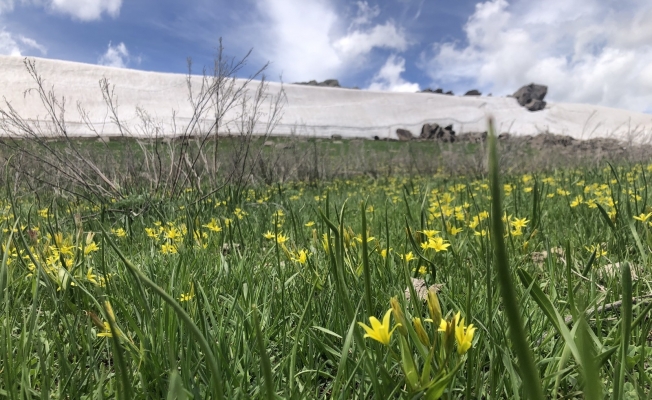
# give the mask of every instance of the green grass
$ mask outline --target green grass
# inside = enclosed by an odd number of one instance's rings
[[[99,206],[76,199],[8,192],[2,204],[2,263],[0,267],[0,396],[13,399],[42,398],[410,398],[414,396],[428,398],[649,398],[651,383],[649,335],[652,323],[646,316],[650,308],[650,230],[648,176],[652,168],[647,165],[613,167],[605,163],[596,168],[562,169],[539,175],[492,175],[492,180],[445,175],[413,176],[322,181],[315,185],[299,182],[250,186],[236,199],[230,186],[201,201],[192,189],[175,199],[157,199],[147,211],[136,216],[111,203]],[[424,302],[403,297],[410,277],[422,277],[428,285],[442,284],[438,297],[445,320],[457,313],[476,328],[470,351],[458,356],[454,344],[425,319],[432,315]],[[370,315],[382,319],[395,295],[403,315],[403,330],[395,330],[388,347],[367,337],[357,322],[369,323]],[[429,235],[451,245],[441,252],[425,246]],[[422,317],[428,344],[411,323],[411,317]],[[630,267],[637,277],[628,280]]]

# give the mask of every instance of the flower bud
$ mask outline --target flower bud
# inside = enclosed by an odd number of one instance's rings
[[[440,325],[438,331],[443,333],[443,344],[446,354],[451,354],[455,343],[455,335],[456,317],[454,317],[449,321],[442,319]]]
[[[430,347],[430,340],[428,335],[423,326],[420,318],[416,317],[414,318],[413,319],[413,326],[418,337],[422,344],[427,347]]]
[[[427,301],[429,313],[432,320],[435,326],[439,326],[442,319],[442,314],[440,305],[436,291],[434,288],[429,288],[427,295]]]
[[[390,299],[390,303],[393,315],[396,322],[401,325],[397,328],[402,335],[407,336],[406,322],[405,317],[400,305],[396,296],[395,296]]]

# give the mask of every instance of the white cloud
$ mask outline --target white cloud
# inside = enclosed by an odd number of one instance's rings
[[[4,30],[3,28],[0,32],[0,54],[4,55],[15,56],[22,56],[21,50],[18,44],[11,33]]]
[[[105,13],[112,17],[117,17],[121,8],[122,0],[51,0],[50,8],[54,11],[69,15],[76,19],[83,21],[89,21],[101,19],[103,13]]]
[[[114,46],[109,42],[107,50],[98,60],[98,64],[106,66],[114,67],[119,68],[126,68],[129,63],[131,59],[127,48],[125,44],[121,42],[118,45]]]
[[[381,48],[401,51],[408,47],[408,41],[403,31],[390,21],[382,24],[372,25],[371,20],[379,15],[378,7],[371,7],[365,2],[357,2],[358,13],[347,30],[345,21],[336,11],[330,0],[256,0],[260,13],[264,16],[264,20],[252,26],[247,26],[245,30],[265,33],[257,41],[263,57],[272,62],[272,71],[281,73],[285,79],[291,82],[315,79],[340,78],[358,68],[365,65],[364,60],[374,49]],[[249,35],[243,28],[243,35]]]
[[[362,26],[370,23],[374,18],[378,17],[380,13],[380,9],[378,5],[373,6],[369,6],[368,1],[357,1],[356,4],[358,8],[357,15],[352,21],[351,26],[353,27],[358,26]]]
[[[642,0],[626,0],[616,3],[597,0],[550,0],[543,2],[517,0],[510,4],[505,0],[492,0],[477,4],[475,11],[464,27],[467,43],[444,42],[435,44],[430,54],[424,54],[422,66],[437,86],[451,86],[462,91],[472,87],[498,94],[510,94],[522,85],[534,82],[549,85],[549,100],[598,104],[644,111],[652,105],[652,23],[652,4]]]
[[[419,85],[416,83],[411,83],[404,80],[401,75],[405,70],[405,59],[392,54],[383,66],[374,77],[368,89],[371,90],[401,92],[415,92],[419,91]]]
[[[266,34],[262,39],[267,42],[260,46],[268,59],[272,61],[274,69],[282,72],[283,76],[291,81],[332,78],[341,66],[341,61],[331,44],[331,31],[339,20],[335,13],[325,1],[265,0],[260,0],[258,6],[269,20],[269,24],[259,28]]]
[[[22,35],[18,35],[18,40],[26,46],[37,50],[43,55],[47,55],[47,48],[44,46],[35,41],[34,39],[28,38]]]
[[[0,31],[0,55],[22,56],[30,53],[30,49],[36,49],[44,56],[48,50],[45,47],[34,40],[20,35],[15,35],[2,28]]]
[[[334,43],[334,46],[343,57],[348,58],[354,58],[368,53],[374,48],[385,48],[399,51],[403,51],[408,47],[408,43],[404,33],[399,30],[392,22],[386,22],[385,24],[377,25],[366,31],[356,30],[341,38]]]

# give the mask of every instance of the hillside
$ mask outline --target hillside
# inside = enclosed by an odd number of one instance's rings
[[[316,87],[270,82],[268,87],[270,98],[284,88],[287,101],[283,108],[283,114],[272,134],[325,137],[340,135],[345,138],[396,138],[396,128],[405,128],[418,135],[424,123],[453,124],[456,133],[485,131],[486,115],[494,115],[499,132],[514,135],[534,135],[544,132],[566,135],[579,139],[606,137],[646,142],[652,133],[652,115],[623,110],[583,104],[549,103],[546,109],[538,112],[530,112],[519,106],[514,98],[494,97],[451,96],[426,93],[395,93],[333,88]],[[118,127],[112,123],[98,83],[105,76],[114,88],[120,119],[136,135],[148,135],[136,127],[140,124],[137,108],[147,112],[161,135],[175,135],[173,116],[174,113],[177,135],[192,117],[185,75],[148,72],[45,59],[35,59],[38,73],[44,78],[46,89],[53,88],[58,97],[65,96],[67,130],[74,135],[87,136],[92,132],[82,123],[77,104],[83,107],[96,131],[102,135],[111,136],[120,134]],[[34,80],[28,73],[21,57],[0,56],[0,95],[14,107],[22,117],[35,121],[44,117],[46,113],[35,91],[24,95],[25,91],[36,86]],[[201,86],[201,77],[195,76],[192,81],[195,91]],[[209,111],[203,123],[208,126],[213,122]],[[257,133],[264,132],[264,124],[258,124]],[[261,109],[267,111],[270,99]],[[231,114],[230,119],[237,119],[236,114]]]

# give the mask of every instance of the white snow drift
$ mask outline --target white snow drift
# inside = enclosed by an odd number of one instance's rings
[[[568,135],[578,139],[605,137],[645,142],[652,138],[652,115],[617,109],[582,104],[548,103],[546,109],[538,112],[530,112],[519,106],[514,98],[455,96],[420,93],[397,93],[316,87],[287,84],[283,85],[271,82],[268,87],[270,98],[284,88],[287,98],[280,121],[273,131],[274,135],[299,135],[309,137],[329,137],[336,134],[346,138],[396,138],[396,128],[410,129],[417,136],[424,123],[452,124],[457,133],[486,131],[486,117],[491,115],[495,118],[498,132],[516,135],[531,135],[545,132]],[[148,72],[36,58],[36,68],[44,79],[46,88],[53,88],[58,97],[66,97],[66,115],[67,129],[70,135],[89,136],[95,134],[83,123],[77,108],[77,103],[86,111],[96,132],[106,136],[120,135],[118,127],[112,122],[99,87],[99,80],[105,77],[115,88],[120,120],[136,135],[148,135],[153,133],[137,128],[142,125],[137,109],[146,111],[157,123],[156,134],[168,136],[181,133],[192,115],[185,75]],[[21,57],[0,56],[0,95],[16,109],[22,117],[32,121],[45,120],[47,114],[35,92],[24,93],[37,85],[28,73]],[[257,133],[264,133],[266,115],[262,115]],[[212,112],[208,112],[203,126],[212,124]],[[202,77],[193,77],[193,85],[198,89]],[[233,121],[238,119],[235,110],[227,119]],[[233,125],[227,126],[235,133],[238,129]],[[0,130],[0,136],[9,134]],[[7,109],[3,101],[0,108]]]

